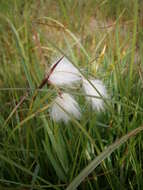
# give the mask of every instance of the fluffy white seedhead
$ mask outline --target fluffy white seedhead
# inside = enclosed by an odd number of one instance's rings
[[[85,92],[86,96],[87,94],[86,98],[91,104],[93,109],[99,111],[103,110],[104,108],[104,104],[103,97],[104,99],[108,98],[108,96],[106,88],[103,83],[103,82],[99,80],[91,79],[90,81],[93,85],[93,86],[85,79],[83,79],[83,88]],[[100,93],[102,96],[102,97],[98,94]],[[96,96],[94,97],[89,97],[91,96]],[[97,92],[96,90],[97,88]]]
[[[80,81],[81,79],[81,75],[77,68],[65,57],[62,58],[62,59],[57,65],[51,74],[49,78],[49,82],[50,82],[55,85],[71,85],[75,83]],[[52,64],[51,68],[53,67],[55,63],[53,64]]]
[[[66,123],[71,119],[70,115],[71,115],[78,119],[81,117],[80,109],[78,104],[72,96],[66,93],[62,93],[64,94],[61,94],[61,96],[59,96],[55,99],[54,103],[51,108],[50,113],[52,119],[57,122],[62,121],[64,121]]]

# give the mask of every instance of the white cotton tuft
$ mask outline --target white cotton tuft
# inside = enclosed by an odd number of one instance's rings
[[[60,95],[62,96],[58,96],[55,100],[53,105],[52,106],[50,111],[50,115],[53,120],[57,122],[62,121],[64,121],[66,123],[71,119],[70,115],[71,115],[77,119],[79,119],[81,116],[80,109],[78,104],[74,98],[70,95],[68,93],[64,93],[62,94]]]
[[[108,98],[108,96],[106,88],[103,83],[102,81],[94,79],[91,79],[90,81],[93,85],[93,86],[85,79],[83,79],[83,88],[85,92],[86,96],[87,94],[86,98],[91,104],[93,109],[99,111],[104,110],[104,104],[103,97],[104,99]],[[102,96],[102,98],[99,94],[99,92]],[[94,97],[89,97],[91,96],[96,96]],[[97,88],[97,92],[96,90]]]
[[[50,82],[55,85],[71,85],[75,83],[80,81],[81,79],[81,75],[77,68],[65,57],[62,58],[62,59],[57,65],[54,69],[49,78],[49,82]],[[55,63],[50,67],[52,68]]]

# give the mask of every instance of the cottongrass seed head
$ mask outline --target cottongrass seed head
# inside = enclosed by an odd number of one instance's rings
[[[108,97],[107,91],[105,86],[101,80],[91,79],[90,81],[93,85],[93,86],[90,84],[88,80],[84,79],[83,80],[83,89],[86,95],[86,99],[90,102],[93,110],[101,111],[104,110],[104,102],[103,98],[105,99],[109,98]],[[99,94],[99,92],[102,96],[102,98]],[[94,97],[89,97],[91,96],[96,96]],[[96,90],[97,88],[97,92]]]
[[[49,78],[49,82],[53,84],[58,86],[63,85],[71,85],[75,83],[80,81],[81,79],[81,75],[77,68],[65,57],[62,58],[62,59],[57,65],[54,69],[52,73]],[[51,68],[52,68],[55,63],[53,64],[52,64]]]
[[[62,121],[66,123],[71,119],[70,115],[76,118],[77,119],[79,119],[81,116],[80,109],[78,104],[74,98],[69,94],[68,93],[64,93],[62,94],[60,95],[62,96],[58,96],[55,100],[52,106],[50,111],[50,115],[53,120],[57,122]]]

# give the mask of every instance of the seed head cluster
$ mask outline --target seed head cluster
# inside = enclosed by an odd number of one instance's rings
[[[85,95],[86,100],[88,101],[91,106],[93,110],[100,111],[104,110],[104,102],[108,97],[107,91],[105,86],[101,80],[94,79],[94,78],[85,79],[85,78],[73,64],[65,57],[63,57],[59,63],[58,63],[49,77],[48,82],[58,87],[63,86],[72,86],[76,84],[77,83],[82,83],[82,89]],[[81,115],[81,110],[79,106],[79,105],[72,95],[68,94],[69,93],[60,92],[60,93],[55,99],[51,107],[50,111],[50,115],[53,120],[57,122],[62,121],[66,123],[68,123],[71,119],[73,117],[77,119],[80,119]],[[52,64],[51,69],[53,68],[56,63]]]

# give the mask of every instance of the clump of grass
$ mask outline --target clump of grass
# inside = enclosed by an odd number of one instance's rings
[[[0,159],[0,185],[1,189],[20,189],[24,188],[31,189],[66,189],[70,183],[76,187],[80,184],[79,189],[142,189],[142,149],[143,151],[141,128],[137,128],[142,126],[143,107],[142,90],[143,81],[142,74],[142,40],[141,23],[142,15],[139,11],[142,5],[136,0],[132,4],[122,0],[119,7],[112,1],[48,1],[17,1],[9,2],[2,0],[0,7],[1,12],[0,16],[1,20],[0,27],[0,60],[1,64],[0,73],[0,143],[1,150]],[[82,72],[86,77],[91,76],[101,79],[106,85],[111,98],[107,107],[106,112],[98,113],[92,110],[79,87],[62,88],[64,91],[74,95],[82,107],[83,116],[80,121],[72,117],[68,124],[52,122],[48,111],[58,89],[46,85],[41,89],[37,89],[45,76],[45,70],[49,69],[53,58],[60,54],[64,54],[78,68],[83,68]],[[16,106],[21,100],[25,93],[26,94],[24,102],[20,106]],[[130,137],[138,133],[140,134],[136,137],[130,138]],[[115,139],[121,139],[114,144]],[[79,174],[85,168],[86,172]],[[117,149],[119,144],[123,145]],[[113,154],[109,155],[113,150]]]

